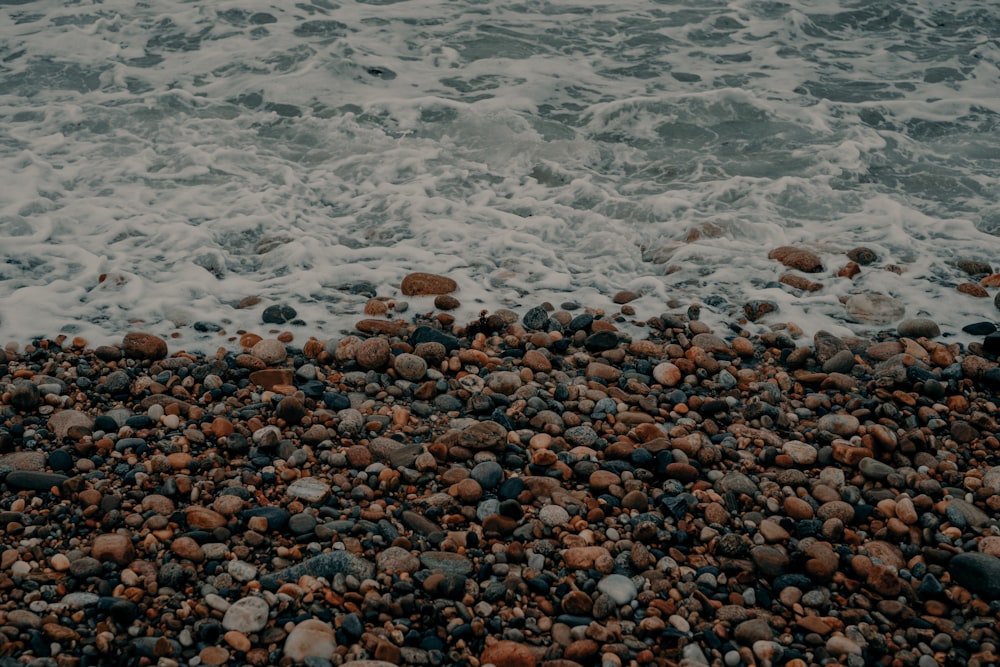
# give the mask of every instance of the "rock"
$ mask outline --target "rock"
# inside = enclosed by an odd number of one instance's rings
[[[474,450],[496,450],[501,449],[506,445],[507,431],[504,427],[494,421],[484,421],[475,423],[459,431],[451,431],[443,436],[441,441],[448,446],[459,446]]]
[[[758,641],[771,641],[774,637],[774,631],[764,618],[758,618],[740,622],[735,628],[733,634],[735,640],[741,644],[749,646]]]
[[[29,380],[23,379],[19,379],[14,382],[10,392],[10,404],[16,409],[23,412],[30,412],[35,410],[39,406],[41,397],[40,392],[36,384]]]
[[[412,573],[420,569],[421,564],[419,559],[407,550],[400,547],[393,546],[386,549],[377,557],[377,571],[385,574]]]
[[[480,665],[492,664],[496,667],[535,667],[536,659],[531,649],[524,645],[510,640],[500,640],[486,648],[481,655],[479,661]]]
[[[800,441],[786,441],[782,447],[782,453],[788,455],[796,465],[809,466],[813,465],[816,461],[818,457],[818,450],[814,447]]]
[[[224,516],[210,509],[196,506],[188,508],[185,513],[185,517],[187,522],[190,527],[206,530],[210,530],[223,527],[227,525],[228,521]]]
[[[572,547],[563,551],[562,556],[565,567],[572,569],[592,569],[598,561],[605,558],[610,559],[611,557],[610,553],[606,548],[597,546],[583,546],[579,547]]]
[[[275,304],[265,308],[262,314],[262,322],[269,324],[283,324],[294,320],[297,316],[297,311],[290,306],[283,304]]]
[[[546,526],[552,528],[565,525],[569,521],[570,515],[565,509],[557,505],[548,504],[542,507],[538,513],[538,519]]]
[[[607,595],[619,606],[629,604],[636,596],[638,592],[636,586],[628,577],[618,574],[609,574],[599,581],[597,587],[598,591]]]
[[[877,292],[855,294],[848,299],[845,305],[848,316],[860,322],[874,324],[889,324],[902,318],[905,314],[905,306],[896,299]]]
[[[602,330],[593,333],[586,338],[584,342],[585,348],[592,352],[600,352],[613,349],[617,347],[620,341],[618,333],[614,331],[606,330]]]
[[[330,581],[339,573],[350,575],[362,580],[372,577],[374,569],[372,564],[360,557],[345,551],[324,552],[300,563],[260,578],[262,586],[271,590],[277,589],[282,582],[294,582],[304,575],[316,577],[323,577]]]
[[[14,490],[26,490],[47,492],[55,488],[60,488],[69,478],[61,474],[44,472],[32,470],[16,470],[9,473],[4,481],[8,487]]]
[[[861,646],[851,639],[841,634],[830,636],[826,643],[826,648],[827,652],[834,656],[845,655],[862,655],[863,651]]]
[[[992,273],[992,268],[989,263],[981,260],[967,258],[963,258],[956,261],[956,266],[965,273],[972,276],[988,275]]]
[[[128,565],[135,557],[135,549],[130,539],[124,535],[114,533],[100,535],[94,539],[91,549],[91,557],[101,562],[112,562],[120,566]]]
[[[202,563],[205,559],[205,553],[201,546],[193,539],[185,536],[181,536],[174,539],[170,546],[172,552],[180,558],[189,560],[195,563]]]
[[[933,320],[925,318],[911,318],[901,321],[897,327],[897,331],[900,336],[916,339],[921,337],[934,338],[941,335],[940,327]]]
[[[250,353],[252,356],[267,365],[275,365],[285,360],[287,356],[287,350],[284,343],[276,339],[262,339],[252,346]]]
[[[748,320],[755,322],[765,315],[778,311],[778,303],[769,300],[753,299],[744,304],[743,310]]]
[[[430,273],[414,272],[404,277],[401,286],[402,293],[407,296],[417,296],[449,294],[459,289],[457,284],[453,279]]]
[[[260,631],[266,626],[270,610],[266,601],[260,597],[247,597],[239,600],[230,606],[226,611],[222,621],[222,626],[227,630],[233,630],[248,634]]]
[[[14,470],[29,471],[40,471],[45,467],[47,459],[46,455],[40,451],[18,451],[0,456],[0,468],[10,468]],[[45,486],[44,489],[36,489],[39,490],[47,490],[52,486]],[[998,469],[998,480],[1000,480],[1000,466]]]
[[[58,440],[64,440],[72,428],[81,428],[88,431],[93,429],[94,421],[94,417],[73,409],[65,409],[54,413],[48,420],[48,428],[55,433]]]
[[[877,261],[878,261],[878,255],[871,249],[864,247],[858,247],[851,250],[847,253],[848,258],[859,265],[866,266],[870,265]]]
[[[282,385],[292,385],[294,381],[294,375],[291,369],[264,369],[251,372],[249,378],[250,382],[267,390],[273,390],[275,386]]]
[[[416,382],[422,379],[426,373],[428,364],[425,360],[415,354],[403,353],[396,356],[394,360],[394,368],[399,377],[412,382]]]
[[[869,479],[878,481],[882,481],[888,478],[888,476],[894,473],[895,469],[888,465],[870,457],[865,457],[859,462],[858,466],[864,476]]]
[[[283,649],[285,656],[296,663],[302,663],[311,658],[318,658],[324,660],[331,660],[336,652],[335,630],[328,624],[317,619],[307,619],[298,623],[287,636]]]
[[[830,432],[842,437],[848,438],[856,434],[860,426],[859,420],[852,415],[841,413],[831,413],[822,416],[817,423],[817,430]]]
[[[302,402],[298,397],[292,396],[285,396],[277,405],[275,411],[275,416],[291,426],[295,426],[299,424],[306,415],[306,410]]]
[[[844,341],[835,335],[824,330],[820,330],[814,336],[814,345],[816,357],[822,365],[827,363],[830,359],[839,354],[845,352],[850,352],[850,350]]]
[[[759,545],[754,547],[751,551],[751,558],[761,573],[765,576],[773,578],[784,574],[790,563],[789,556],[782,550],[775,547]]]
[[[450,352],[461,347],[461,343],[458,338],[450,335],[426,325],[417,326],[410,336],[409,341],[415,348],[415,349],[423,343],[437,343],[443,346],[446,351]]]
[[[314,477],[304,477],[296,480],[288,487],[287,492],[289,496],[302,500],[308,503],[320,503],[325,501],[331,494],[331,488],[328,483]]]
[[[962,499],[952,499],[948,504],[945,511],[947,518],[951,523],[959,528],[971,527],[975,529],[982,528],[990,523],[990,517],[982,510],[968,502]]]
[[[391,350],[389,344],[384,338],[379,337],[375,337],[364,341],[357,348],[356,360],[359,366],[368,370],[379,370],[384,368],[388,365],[391,355]]]
[[[470,474],[471,478],[478,482],[483,489],[490,490],[494,489],[502,483],[504,478],[504,472],[503,467],[494,461],[484,461],[475,465]]]
[[[807,273],[816,273],[824,270],[823,265],[818,255],[811,251],[805,249],[792,246],[782,246],[772,250],[768,255],[768,258],[777,260],[787,267]]]
[[[663,362],[654,367],[652,374],[655,381],[665,387],[673,387],[680,383],[682,379],[682,373],[678,367],[672,363],[668,362]]]
[[[126,358],[142,360],[159,360],[167,357],[168,351],[166,341],[152,334],[137,332],[132,332],[125,335],[122,342],[122,352]]]
[[[434,298],[434,307],[440,310],[445,311],[455,310],[461,306],[461,302],[456,298],[450,295],[439,295]]]
[[[473,564],[469,559],[462,555],[450,552],[435,552],[431,551],[420,554],[419,559],[423,567],[433,571],[439,571],[448,576],[467,576],[471,574],[473,570]]]

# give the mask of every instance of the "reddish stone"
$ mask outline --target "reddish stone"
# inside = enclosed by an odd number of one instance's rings
[[[815,273],[823,271],[823,265],[818,255],[808,250],[791,246],[783,246],[773,249],[768,256],[771,259],[775,259],[790,268],[802,271],[808,273]]]
[[[128,358],[144,360],[157,360],[165,358],[168,353],[166,342],[162,339],[152,334],[137,332],[132,332],[125,335],[123,339],[122,346],[124,355]]]
[[[480,657],[480,665],[492,664],[498,667],[535,667],[536,659],[530,648],[517,642],[506,640],[500,640],[485,649]]]
[[[453,280],[446,277],[428,273],[417,272],[406,275],[401,284],[401,290],[404,295],[408,296],[439,295],[452,293],[458,289],[457,283]]]

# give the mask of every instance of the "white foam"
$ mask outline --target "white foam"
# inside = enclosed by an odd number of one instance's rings
[[[948,14],[918,3],[886,13],[871,6],[801,0],[781,4],[742,0],[718,6],[679,7],[633,0],[598,5],[570,0],[537,4],[401,2],[388,6],[358,2],[274,7],[263,1],[200,3],[167,0],[150,5],[108,0],[96,6],[43,2],[2,7],[0,52],[0,254],[0,331],[7,340],[76,332],[99,344],[136,327],[179,337],[174,346],[212,350],[220,337],[195,331],[190,324],[206,320],[236,330],[264,330],[259,313],[269,303],[288,303],[300,311],[302,335],[332,336],[351,329],[368,297],[349,289],[365,280],[383,296],[398,296],[401,278],[414,269],[448,273],[461,283],[459,319],[473,319],[480,310],[572,301],[608,309],[615,291],[633,288],[640,319],[707,300],[702,316],[721,329],[741,316],[743,303],[752,298],[773,299],[781,308],[760,326],[793,321],[807,330],[867,330],[847,320],[841,302],[853,293],[880,290],[904,302],[908,315],[928,314],[952,336],[968,322],[995,318],[991,301],[957,294],[959,257],[995,258],[1000,227],[996,83],[1000,10],[987,1],[970,1]],[[791,243],[808,245],[824,259],[823,290],[803,295],[775,282],[785,269],[766,257],[770,249]],[[836,277],[847,249],[870,246],[881,258],[853,280]],[[263,303],[241,311],[233,305],[255,294]],[[410,313],[431,311],[431,300],[417,298]]]

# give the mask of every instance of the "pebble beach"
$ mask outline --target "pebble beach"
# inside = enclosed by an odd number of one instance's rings
[[[215,354],[189,354],[158,335],[131,330],[109,346],[66,337],[8,346],[0,363],[0,667],[128,665],[434,666],[561,667],[848,665],[983,667],[1000,662],[1000,469],[996,393],[1000,378],[995,337],[965,344],[942,340],[938,322],[916,317],[870,335],[805,334],[791,322],[757,334],[744,327],[767,303],[747,303],[744,319],[714,331],[693,308],[683,313],[636,313],[627,291],[614,295],[615,310],[562,302],[486,312],[471,322],[455,321],[456,282],[433,274],[410,274],[400,288],[422,311],[416,316],[388,299],[372,299],[354,333],[325,340],[294,335],[280,326],[295,313],[285,304],[269,308],[258,331],[239,331]]]

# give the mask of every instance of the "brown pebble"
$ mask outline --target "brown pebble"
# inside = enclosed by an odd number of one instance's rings
[[[139,332],[133,332],[125,335],[122,342],[122,353],[128,358],[142,360],[157,360],[165,358],[168,353],[167,344],[163,339],[152,334]]]
[[[458,309],[461,305],[460,300],[450,295],[438,295],[434,300],[434,305],[436,309],[448,311]]]
[[[363,342],[358,346],[356,354],[356,362],[363,368],[369,370],[378,370],[384,368],[388,365],[391,354],[391,350],[387,341],[380,337],[374,337]]]
[[[404,295],[409,296],[439,295],[452,293],[458,289],[457,283],[450,278],[430,273],[416,272],[405,276],[401,284],[401,290]]]

